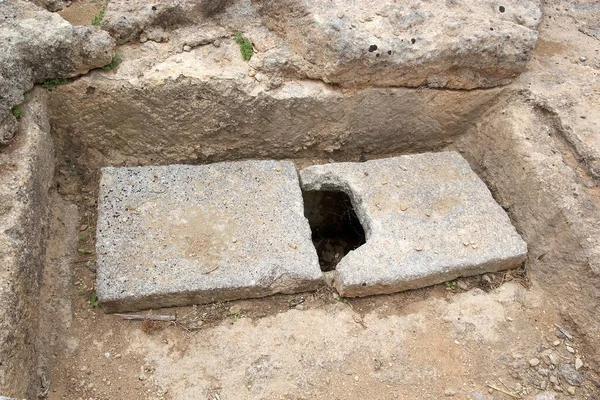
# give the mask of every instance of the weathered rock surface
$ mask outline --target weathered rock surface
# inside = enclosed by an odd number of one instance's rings
[[[345,86],[367,85],[374,86],[421,86],[469,89],[480,87],[490,87],[507,84],[523,70],[537,39],[537,28],[542,18],[538,0],[478,1],[448,1],[374,2],[366,0],[347,2],[324,2],[317,0],[287,0],[281,1],[255,0],[268,28],[283,38],[290,49],[309,63],[310,67],[306,72],[310,77]]]
[[[20,398],[33,398],[38,395],[27,386],[40,384],[36,374],[37,354],[33,345],[36,335],[40,277],[42,272],[48,221],[48,193],[52,185],[54,169],[54,156],[43,92],[33,92],[31,101],[23,107],[24,115],[20,124],[18,137],[0,153],[0,358],[0,393]]]
[[[159,0],[150,3],[144,0],[111,0],[106,7],[105,16],[102,22],[102,28],[110,32],[119,44],[140,40],[144,41],[148,39],[160,42],[168,39],[170,31],[190,25],[201,23],[204,19],[213,15],[223,9],[233,1],[227,0]],[[202,29],[197,29],[196,33],[201,34]]]
[[[114,42],[107,33],[91,26],[72,26],[57,14],[48,12],[27,1],[22,0],[0,1],[0,55],[0,127],[0,145],[6,145],[14,134],[16,127],[13,116],[8,113],[12,107],[24,101],[24,93],[31,89],[34,83],[42,82],[49,79],[73,77],[87,72],[91,69],[109,64],[114,54]]]
[[[54,12],[59,11],[63,9],[63,0],[28,0],[35,4],[52,12]]]
[[[357,158],[360,153],[384,154],[397,151],[416,151],[444,146],[466,130],[472,122],[496,101],[502,89],[463,91],[418,90],[400,88],[345,91],[318,82],[298,81],[275,82],[259,73],[251,77],[253,69],[241,58],[238,45],[231,38],[222,40],[218,48],[212,45],[201,46],[179,54],[172,54],[170,44],[149,42],[119,48],[124,60],[117,69],[109,72],[95,71],[67,85],[62,85],[52,90],[52,124],[57,143],[74,163],[95,168],[110,165],[147,165],[221,161],[245,158],[297,158],[324,155],[338,159],[349,154]]]
[[[243,298],[260,297],[276,293],[292,293],[315,289],[323,281],[317,255],[311,240],[311,231],[304,214],[302,198],[295,167],[291,162],[264,161],[233,162],[201,166],[177,166],[103,169],[100,187],[97,240],[97,289],[101,303],[107,311],[126,311],[180,305],[188,305]]]
[[[458,153],[443,152],[414,155],[356,163],[338,163],[313,166],[303,169],[300,174],[303,190],[340,190],[349,195],[366,235],[366,244],[350,252],[338,263],[335,273],[335,286],[340,294],[346,296],[362,296],[394,292],[418,288],[451,280],[458,277],[515,268],[524,261],[528,248],[511,224],[507,215],[494,200],[487,188]]]
[[[183,26],[195,26],[198,32],[223,28],[231,35],[240,30],[250,38],[256,52],[254,66],[268,74],[279,74],[292,78],[310,78],[347,87],[363,86],[392,87],[406,86],[463,89],[484,88],[507,84],[523,70],[537,39],[537,28],[542,18],[538,0],[496,2],[491,0],[473,3],[461,1],[444,2],[438,1],[385,2],[375,3],[364,0],[345,2],[300,1],[296,0],[270,1],[255,0],[204,2],[188,0],[161,0],[152,4],[142,1],[112,0],[108,5],[102,26],[121,43],[141,40],[168,41],[172,32]]]
[[[457,144],[472,165],[497,195],[497,201],[507,209],[529,248],[527,268],[532,280],[548,291],[570,330],[575,330],[584,337],[589,346],[588,350],[593,359],[600,360],[600,320],[596,317],[600,296],[600,207],[595,189],[586,187],[582,184],[586,178],[579,175],[580,167],[565,148],[558,132],[561,128],[528,98],[511,97],[491,110],[470,133],[461,138]]]

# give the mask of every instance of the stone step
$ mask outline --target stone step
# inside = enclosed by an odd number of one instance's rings
[[[205,303],[313,290],[324,282],[303,203],[302,191],[343,191],[348,195],[366,235],[366,243],[348,252],[338,263],[334,274],[336,288],[342,296],[364,296],[418,288],[465,276],[518,267],[524,260],[528,248],[487,188],[458,153],[445,152],[405,156],[358,163],[340,163],[307,167],[300,172],[301,184],[293,163],[274,161],[246,161],[197,166],[176,165],[159,167],[103,168],[100,187],[97,240],[97,291],[103,307],[111,312]]]
[[[101,176],[97,236],[97,294],[105,310],[113,312],[188,305],[312,290],[323,282],[316,251],[311,241],[311,230],[304,216],[301,191],[295,167],[291,162],[265,161],[246,161],[198,166],[177,165],[156,167],[120,168],[103,168]]]
[[[413,155],[355,163],[340,163],[312,166],[300,171],[302,190],[343,191],[349,195],[366,235],[366,243],[341,259],[335,270],[335,287],[342,296],[365,296],[419,288],[451,280],[460,277],[518,267],[525,259],[527,246],[511,223],[506,213],[495,201],[488,189],[459,154],[454,152],[442,152]]]

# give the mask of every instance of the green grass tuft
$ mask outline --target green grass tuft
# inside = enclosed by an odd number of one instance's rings
[[[101,26],[101,23],[104,17],[105,10],[103,8],[99,13],[99,14],[94,17],[91,22],[92,25],[99,27]]]
[[[60,78],[56,78],[58,79],[54,79],[48,80],[42,83],[42,87],[48,89],[64,84],[69,83],[69,81],[68,79]]]
[[[20,107],[20,106],[17,105],[12,107],[11,112],[16,119],[21,119],[24,115],[24,113]]]
[[[102,67],[103,70],[108,71],[115,69],[120,63],[121,62],[121,58],[120,55],[116,54],[110,63]]]
[[[242,56],[245,61],[249,61],[252,57],[253,53],[253,48],[251,42],[246,38],[239,32],[235,33],[235,41],[239,44],[241,53]]]
[[[100,305],[99,300],[95,291],[91,291],[88,296],[88,302],[93,308],[97,308]]]

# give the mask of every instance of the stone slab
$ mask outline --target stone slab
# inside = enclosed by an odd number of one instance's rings
[[[196,166],[175,165],[169,166],[123,168],[103,167],[100,188],[97,234],[97,293],[103,307],[110,312],[178,306],[265,296],[276,293],[291,293],[315,289],[323,281],[317,255],[312,243],[310,227],[304,215],[303,204],[297,173],[292,162],[264,161],[246,161]]]
[[[348,194],[366,234],[366,244],[347,254],[337,265],[334,278],[336,288],[342,296],[362,296],[387,293],[418,288],[451,280],[461,276],[467,276],[517,267],[525,260],[527,246],[511,223],[503,209],[496,203],[487,187],[470,168],[468,163],[456,151],[413,155],[356,163],[339,163],[313,166],[303,169],[300,174],[303,190],[341,190]]]

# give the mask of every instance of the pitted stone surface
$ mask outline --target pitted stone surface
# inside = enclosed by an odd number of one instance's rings
[[[488,189],[459,154],[454,152],[443,152],[413,155],[370,161],[363,163],[343,163],[313,166],[303,169],[300,174],[303,190],[341,190],[349,195],[366,234],[366,244],[347,254],[336,267],[335,284],[340,294],[346,296],[364,296],[418,288],[447,281],[459,277],[514,268],[524,261],[527,247],[500,206],[495,202]]]
[[[173,165],[169,167],[103,168],[100,186],[97,239],[97,292],[101,303],[107,311],[125,311],[265,296],[279,292],[290,293],[314,289],[321,283],[322,277],[316,252],[311,241],[310,228],[304,214],[301,192],[296,171],[292,163],[273,161],[248,161],[196,166]]]

